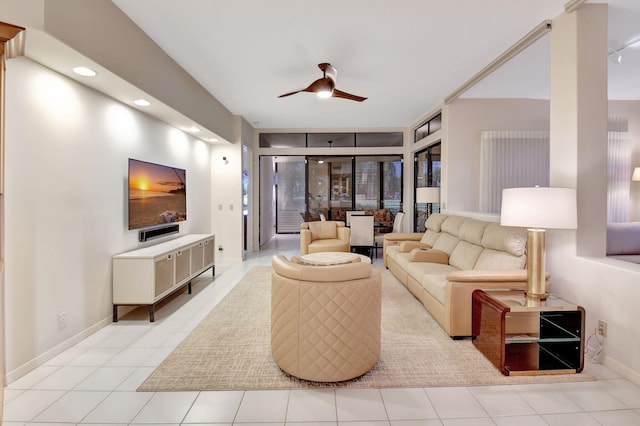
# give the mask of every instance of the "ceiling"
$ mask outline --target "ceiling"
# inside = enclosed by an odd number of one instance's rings
[[[111,0],[167,53],[234,114],[242,116],[256,128],[307,129],[402,128],[411,126],[467,80],[540,23],[562,13],[566,0],[402,0],[326,0],[321,3],[302,0],[137,0]],[[465,96],[496,97],[497,87],[514,89],[500,96],[548,98],[548,35],[468,92]],[[615,49],[640,33],[640,2],[636,0],[610,0],[610,20],[618,20],[610,28],[610,46]],[[338,69],[337,89],[369,98],[361,103],[337,98],[321,99],[310,93],[301,93],[284,98],[277,97],[284,93],[301,89],[322,76],[317,64],[328,61]],[[640,100],[640,89],[630,92],[622,71],[628,68],[639,69],[626,59],[612,70],[625,96]]]

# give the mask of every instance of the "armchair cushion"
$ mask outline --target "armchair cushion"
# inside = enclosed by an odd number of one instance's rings
[[[332,221],[318,221],[314,222],[309,222],[309,229],[311,232],[311,237],[312,241],[324,239],[334,239],[338,238],[337,233],[337,227],[336,222]]]

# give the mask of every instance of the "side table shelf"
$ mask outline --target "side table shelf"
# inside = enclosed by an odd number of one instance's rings
[[[148,306],[150,321],[153,322],[155,305],[160,301],[186,285],[191,293],[191,280],[212,267],[215,276],[214,262],[215,258],[215,236],[211,234],[191,234],[155,245],[130,251],[113,256],[113,321],[118,322],[118,306],[127,305]]]
[[[472,298],[473,332],[473,344],[505,375],[561,374],[578,373],[584,368],[584,332],[585,312],[583,308],[553,296],[544,301],[528,301],[525,297],[523,291],[495,290],[474,290]]]

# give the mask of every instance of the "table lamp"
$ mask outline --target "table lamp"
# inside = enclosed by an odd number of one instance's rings
[[[503,190],[500,225],[508,226],[526,227],[528,232],[527,249],[527,282],[526,295],[528,299],[546,300],[546,278],[545,229],[577,229],[576,190],[568,188],[529,187],[509,188]]]
[[[440,187],[421,187],[416,189],[416,203],[425,204],[440,203]],[[430,209],[428,209],[427,215],[431,213]]]

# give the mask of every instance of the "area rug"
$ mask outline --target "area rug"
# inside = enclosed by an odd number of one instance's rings
[[[255,267],[246,274],[234,288],[201,322],[148,378],[137,391],[182,391],[288,389],[322,387],[384,388],[397,387],[427,387],[546,383],[595,380],[586,373],[544,376],[503,376],[473,345],[470,339],[452,340],[425,309],[389,271],[382,269],[382,345],[380,361],[370,372],[356,379],[338,383],[314,383],[292,377],[281,371],[272,359],[270,351],[270,287],[271,267]]]

